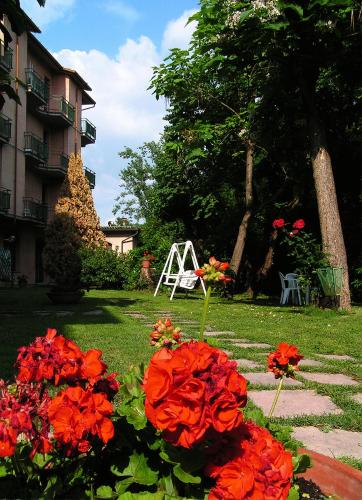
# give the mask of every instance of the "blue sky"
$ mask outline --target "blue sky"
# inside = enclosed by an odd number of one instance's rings
[[[94,196],[96,208],[103,224],[113,218],[112,210],[119,188],[118,174],[123,165],[117,154],[124,146],[136,147],[148,140],[158,139],[164,125],[162,118],[165,113],[165,104],[161,99],[158,103],[147,89],[154,65],[158,65],[172,47],[187,47],[194,25],[185,26],[187,19],[197,8],[197,0],[47,0],[45,8],[38,7],[36,0],[21,0],[21,5],[42,30],[39,39],[63,65],[77,70],[93,89],[92,95],[97,102],[97,106],[84,114],[97,126],[97,143],[83,148],[83,162],[97,174]]]

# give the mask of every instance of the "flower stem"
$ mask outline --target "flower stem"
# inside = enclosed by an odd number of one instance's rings
[[[273,402],[269,413],[268,418],[269,419],[271,418],[273,414],[279,398],[283,383],[284,376],[283,378],[283,375],[280,379],[275,397]]]
[[[208,307],[212,289],[211,286],[208,286],[206,294],[204,301],[204,306],[201,319],[200,326],[200,335],[199,337],[200,341],[203,341],[208,311]]]

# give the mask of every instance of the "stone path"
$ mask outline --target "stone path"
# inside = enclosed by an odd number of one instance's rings
[[[347,386],[353,388],[359,385],[358,381],[342,373],[324,373],[322,368],[331,366],[331,362],[355,361],[350,355],[316,354],[314,358],[305,358],[300,363],[301,369],[298,373],[297,380],[285,379],[283,384],[286,388],[282,391],[273,417],[281,419],[285,418],[306,417],[316,418],[343,414],[343,410],[335,404],[329,396],[318,392],[318,388],[324,385],[336,387]],[[266,342],[256,342],[249,339],[239,338],[236,332],[229,330],[217,330],[208,325],[204,336],[218,340],[220,347],[229,357],[237,362],[238,368],[249,383],[248,398],[261,409],[266,416],[269,412],[276,392],[276,387],[279,382],[272,373],[266,371],[266,360],[268,352],[275,348]],[[323,432],[316,427],[308,426],[293,427],[294,437],[303,443],[306,448],[334,457],[349,456],[362,459],[362,432],[353,432],[340,429],[332,429],[328,432]],[[182,338],[186,340],[197,337],[199,322],[190,318],[186,319],[179,314],[161,310],[147,312],[129,311],[125,314],[141,322],[150,329],[158,318],[169,318],[176,325],[182,326],[186,331]],[[362,392],[351,394],[351,404],[362,404]],[[242,353],[240,358],[235,357],[235,352]],[[317,370],[313,372],[308,369]],[[305,366],[307,371],[303,370]]]

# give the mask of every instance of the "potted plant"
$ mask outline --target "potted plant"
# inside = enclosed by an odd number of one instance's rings
[[[81,289],[80,281],[81,271],[81,260],[79,255],[79,251],[81,246],[81,241],[79,236],[75,229],[73,221],[69,215],[56,213],[47,228],[45,235],[44,260],[44,268],[51,281],[52,286],[48,296],[53,303],[58,304],[70,304],[79,302],[84,293]]]

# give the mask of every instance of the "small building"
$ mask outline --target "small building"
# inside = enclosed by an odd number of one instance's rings
[[[120,254],[124,254],[133,249],[138,245],[138,241],[140,229],[138,227],[130,226],[102,226],[101,229],[105,236],[108,244],[111,249],[116,251]]]

